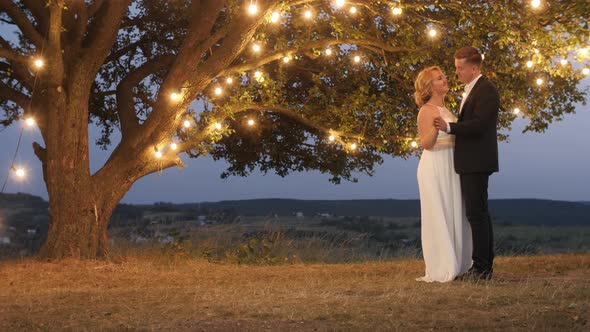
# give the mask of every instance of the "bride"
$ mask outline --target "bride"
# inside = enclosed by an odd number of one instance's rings
[[[422,70],[418,75],[415,82],[415,102],[421,107],[418,114],[418,130],[421,144],[424,149],[419,162],[417,174],[420,195],[421,215],[421,233],[423,257],[425,262],[425,276],[415,280],[430,282],[448,282],[467,272],[472,264],[472,238],[469,224],[466,217],[461,194],[459,175],[455,172],[453,158],[454,136],[437,130],[434,125],[434,119],[440,116],[448,122],[456,122],[456,116],[444,107],[444,99],[449,89],[447,80],[439,67],[434,66]]]

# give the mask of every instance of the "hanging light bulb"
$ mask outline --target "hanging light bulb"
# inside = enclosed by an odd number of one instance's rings
[[[221,95],[223,91],[222,90],[220,87],[216,87],[215,90],[215,94],[217,95]]]
[[[580,55],[583,56],[587,56],[589,52],[588,49],[589,48],[581,48],[579,51]]]
[[[328,139],[329,139],[330,142],[334,142],[335,138],[335,136],[334,135],[330,135]]]
[[[44,62],[43,60],[38,58],[34,60],[34,66],[39,69],[40,69],[44,66]]]
[[[526,66],[529,68],[533,67],[533,61],[529,60],[528,62],[527,60]]]
[[[437,31],[434,29],[430,29],[429,32],[430,37],[434,37],[433,38],[437,35]]]
[[[220,130],[222,127],[221,123],[217,122],[216,121],[214,125],[216,130]]]
[[[283,62],[285,63],[288,63],[290,60],[288,56],[286,56],[283,58]]]
[[[26,173],[24,169],[20,167],[13,167],[14,174],[19,178],[21,179],[25,177],[26,175]]]
[[[344,6],[345,2],[344,0],[336,0],[335,2],[337,7],[341,7]]]
[[[26,118],[25,122],[27,126],[31,127],[35,125],[36,123],[34,119],[35,118],[29,117],[27,118]]]
[[[352,150],[356,150],[357,146],[357,144],[356,143],[352,143],[350,146],[351,151]]]
[[[156,150],[155,155],[156,158],[159,159],[162,157],[162,152]]]
[[[541,84],[542,86],[544,82],[542,78],[538,78],[536,81],[537,85],[541,86]]]
[[[178,146],[177,145],[177,144],[173,142],[174,143],[171,143],[170,147],[172,150],[176,150]]]
[[[330,55],[332,54],[332,50],[329,48],[328,47],[325,51],[325,54],[329,56]]]
[[[515,109],[514,107],[513,113],[516,115],[520,113],[520,110],[517,106]]]
[[[585,75],[589,75],[590,73],[590,68],[586,67],[584,69],[583,67],[582,73]]]
[[[354,62],[359,63],[361,60],[360,56],[356,55],[355,57],[354,55]]]
[[[350,11],[351,14],[355,14],[357,12],[357,8],[353,6],[354,7],[351,7],[349,11]]]
[[[187,128],[191,127],[191,122],[189,120],[185,120],[183,123],[183,125],[186,129]]]
[[[567,59],[564,58],[560,61],[561,65],[565,65],[564,66],[568,64],[568,63]]]
[[[277,23],[279,21],[280,17],[280,13],[278,12],[273,12],[271,15],[271,22],[273,23]]]
[[[410,144],[412,148],[416,148],[418,145],[419,144],[415,141],[412,141]]]
[[[252,47],[253,51],[256,52],[260,52],[261,48],[262,47],[258,44],[254,44]]]
[[[262,77],[262,72],[258,71],[255,71],[254,76],[254,77],[258,79]]]
[[[258,11],[257,5],[255,3],[251,3],[248,8],[248,12],[252,15],[256,14]]]
[[[402,10],[401,7],[396,7],[392,8],[392,13],[397,16],[401,15],[402,14]]]
[[[313,14],[312,13],[310,10],[306,10],[304,14],[304,17],[307,19],[311,19]]]
[[[531,2],[531,6],[534,8],[539,8],[541,4],[541,1],[539,0],[532,0]]]
[[[227,85],[228,84],[232,84],[233,82],[233,78],[232,77],[228,77],[226,80]]]
[[[253,126],[255,123],[256,122],[252,119],[248,119],[247,123],[249,126]]]
[[[180,99],[180,95],[178,93],[174,92],[170,94],[170,98],[172,101],[176,101]]]

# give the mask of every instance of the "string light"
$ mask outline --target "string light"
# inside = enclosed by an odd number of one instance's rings
[[[221,123],[217,122],[215,122],[214,126],[216,130],[218,130],[222,129],[222,127]]]
[[[539,54],[540,51],[539,50],[535,48],[534,51],[535,54]]]
[[[412,141],[410,144],[412,148],[416,148],[418,145],[416,141]]]
[[[581,56],[585,56],[588,55],[588,48],[581,48],[579,51],[579,52]]]
[[[254,44],[252,47],[253,51],[256,52],[260,52],[261,48],[262,47],[258,44]]]
[[[590,74],[590,69],[588,67],[584,67],[586,68],[583,68],[582,72],[585,76],[586,75]]]
[[[429,32],[430,37],[435,37],[437,35],[437,31],[434,29],[430,29]]]
[[[312,18],[312,14],[313,15],[311,11],[310,10],[306,10],[304,14],[304,17],[308,19]]]
[[[343,7],[345,3],[345,1],[343,0],[336,0],[335,2],[337,7]]]
[[[533,66],[533,61],[529,60],[530,61],[527,61],[526,65],[529,69],[530,68]]]
[[[178,146],[177,145],[176,143],[172,143],[170,146],[170,147],[172,150],[176,150]]]
[[[34,119],[35,118],[29,117],[25,120],[26,125],[30,127],[34,126],[36,123]]]
[[[249,126],[253,126],[255,123],[256,122],[252,119],[248,119],[247,123]]]
[[[352,143],[350,146],[351,151],[352,150],[356,150],[357,146],[357,144],[356,143]]]
[[[361,60],[360,56],[356,55],[355,57],[354,55],[354,62],[359,63]]]
[[[255,71],[254,76],[255,78],[260,79],[262,76],[262,72],[258,71]]]
[[[565,58],[560,61],[561,65],[567,65],[568,63],[568,62]]]
[[[401,15],[402,14],[402,10],[401,7],[396,7],[392,8],[392,13],[397,16]]]
[[[329,139],[330,142],[334,142],[335,138],[334,135],[330,135],[328,139]]]
[[[531,6],[534,8],[539,8],[541,4],[540,0],[532,0],[531,2]]]
[[[215,94],[217,95],[221,95],[223,91],[222,90],[220,87],[216,87],[215,90]]]
[[[544,82],[542,78],[538,78],[536,81],[537,85],[541,86]]]
[[[289,57],[285,56],[283,59],[283,61],[284,63],[288,63],[290,61]]]
[[[248,8],[248,12],[252,15],[256,14],[258,11],[257,5],[253,3],[251,4],[250,4]]]
[[[44,65],[44,61],[41,59],[38,59],[34,60],[34,65],[36,68],[41,69]]]
[[[25,177],[26,175],[26,173],[24,169],[19,167],[13,167],[14,174],[19,178],[21,179]]]
[[[191,122],[189,120],[185,120],[183,123],[183,125],[186,129],[187,128],[191,127]]]
[[[172,101],[176,101],[180,99],[180,95],[178,93],[174,92],[170,94],[170,98]]]
[[[228,84],[232,84],[233,82],[233,81],[232,77],[228,77],[226,80],[227,85]]]
[[[353,7],[350,8],[350,12],[351,14],[355,14],[357,12],[357,8],[353,6]]]
[[[514,107],[513,113],[516,115],[520,113],[520,110],[517,106],[515,109]]]
[[[280,17],[280,13],[278,12],[273,12],[271,15],[271,22],[273,23],[277,23],[279,21]]]
[[[329,48],[325,50],[325,54],[328,55],[328,56],[332,54],[332,50]]]
[[[161,152],[157,150],[156,149],[155,156],[158,160],[159,159],[162,157],[162,152]]]

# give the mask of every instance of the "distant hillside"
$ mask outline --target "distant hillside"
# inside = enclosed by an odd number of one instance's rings
[[[140,205],[120,204],[115,211],[115,216],[119,218],[128,219],[139,217],[145,212],[151,211],[170,212],[182,212],[194,214],[201,214],[211,211],[230,210],[239,215],[252,216],[266,216],[270,215],[289,216],[301,211],[305,216],[313,216],[319,213],[329,213],[338,216],[420,217],[420,211],[419,200],[398,200],[390,199],[368,200],[305,200],[283,199],[255,199],[246,200],[177,204],[161,202],[150,205]],[[496,222],[537,225],[590,225],[590,202],[575,202],[532,199],[504,199],[490,201],[490,209]],[[0,194],[0,215],[10,215],[17,211],[26,211],[28,216],[34,213],[47,215],[48,203],[39,197],[26,194]]]

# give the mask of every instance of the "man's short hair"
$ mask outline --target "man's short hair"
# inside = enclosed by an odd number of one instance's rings
[[[482,61],[482,56],[478,50],[477,48],[470,46],[465,46],[455,52],[454,57],[456,59],[466,59],[466,63],[477,65],[479,67],[481,67]]]

